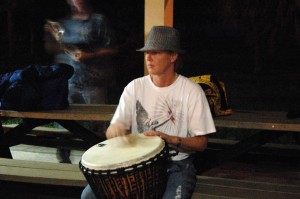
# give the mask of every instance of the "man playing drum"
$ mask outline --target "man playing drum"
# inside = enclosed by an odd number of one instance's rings
[[[108,139],[119,136],[131,133],[142,133],[147,136],[159,136],[169,144],[170,151],[175,150],[180,152],[176,155],[171,157],[168,163],[168,177],[167,185],[163,199],[182,198],[191,198],[196,184],[196,169],[194,168],[192,154],[196,151],[202,151],[206,148],[208,140],[207,135],[216,131],[214,123],[205,94],[199,85],[191,81],[187,78],[177,73],[183,64],[180,55],[184,52],[180,47],[180,43],[179,32],[174,28],[163,26],[154,26],[150,32],[144,47],[138,50],[145,53],[145,61],[149,75],[134,80],[125,87],[110,125],[107,130],[106,135]],[[89,185],[82,193],[82,198],[95,198]]]

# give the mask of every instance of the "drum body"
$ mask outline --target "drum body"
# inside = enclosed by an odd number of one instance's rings
[[[122,136],[110,139],[93,146],[84,153],[79,164],[80,168],[92,189],[97,198],[102,199],[107,198],[111,199],[115,198],[122,199],[147,199],[162,198],[165,190],[167,179],[167,166],[168,148],[164,141],[159,136],[146,136],[142,134],[129,134],[131,135]]]

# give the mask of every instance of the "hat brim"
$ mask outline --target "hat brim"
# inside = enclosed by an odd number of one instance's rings
[[[185,53],[185,50],[179,49],[170,49],[154,48],[145,47],[135,50],[140,52],[155,51],[169,51],[178,53],[183,54]]]

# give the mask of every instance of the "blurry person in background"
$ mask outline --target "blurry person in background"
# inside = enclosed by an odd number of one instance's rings
[[[48,20],[44,27],[46,33],[45,38],[45,47],[47,52],[53,54],[55,63],[61,63],[71,65],[74,69],[74,74],[69,81],[69,103],[84,104],[101,104],[110,103],[110,91],[116,86],[115,67],[113,60],[114,56],[118,51],[114,42],[114,34],[107,18],[103,15],[94,12],[92,4],[92,0],[66,0],[69,6],[71,11],[70,15],[56,22]],[[93,122],[90,126],[94,132],[101,137],[105,137],[104,133],[105,125]],[[61,162],[70,162],[69,158],[70,150],[59,149],[58,155]]]

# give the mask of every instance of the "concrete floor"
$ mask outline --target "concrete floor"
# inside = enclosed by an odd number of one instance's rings
[[[37,146],[21,144],[11,147],[10,148],[11,152],[14,159],[26,160],[33,161],[37,161],[58,163],[58,161],[56,157],[56,148],[46,147]],[[72,164],[78,164],[82,156],[82,154],[86,151],[76,150],[71,150],[71,155],[70,157]]]

